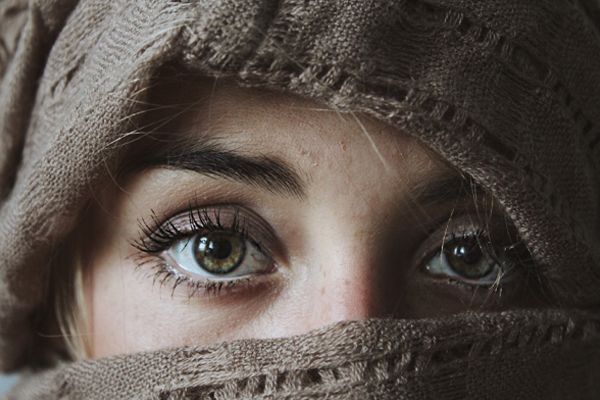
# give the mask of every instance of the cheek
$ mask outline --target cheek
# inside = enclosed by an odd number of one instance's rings
[[[162,282],[163,277],[154,275],[154,271],[146,266],[139,268],[136,263],[124,254],[129,250],[112,247],[112,251],[97,252],[90,266],[85,282],[88,305],[90,342],[93,358],[187,345],[204,345],[227,340],[256,337],[282,336],[295,333],[294,317],[301,312],[296,305],[298,293],[290,293],[286,296],[278,296],[273,286],[259,286],[238,296],[233,295],[219,296],[201,294],[189,298],[181,286],[174,291],[172,282]]]
[[[109,355],[130,347],[128,335],[132,333],[132,329],[140,323],[139,317],[145,313],[139,313],[136,309],[141,300],[136,289],[137,283],[130,270],[131,266],[117,256],[119,252],[112,253],[100,251],[95,253],[90,264],[90,268],[85,280],[86,292],[88,303],[89,322],[91,334],[92,357],[100,357]],[[143,335],[140,340],[144,341]]]

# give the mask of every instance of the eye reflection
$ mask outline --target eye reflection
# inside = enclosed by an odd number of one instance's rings
[[[216,232],[198,233],[190,238],[177,241],[163,253],[166,263],[171,267],[186,275],[193,277],[217,279],[222,278],[237,278],[273,272],[274,266],[274,261],[260,250],[250,239],[244,239],[238,233]]]
[[[205,270],[210,273],[220,275],[229,273],[236,269],[243,261],[245,257],[247,247],[245,241],[236,235],[215,232],[199,236],[193,242],[194,255],[198,264]]]
[[[427,261],[425,267],[428,273],[435,275],[440,275],[455,278],[471,284],[488,285],[497,281],[502,275],[507,266],[498,260],[495,250],[490,243],[483,242],[479,235],[474,235],[461,238],[455,238],[445,243],[442,250],[436,255]]]

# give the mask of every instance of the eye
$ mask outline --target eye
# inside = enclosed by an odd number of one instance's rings
[[[266,282],[267,275],[274,274],[279,271],[274,255],[282,256],[283,252],[276,235],[270,225],[261,217],[248,209],[232,205],[216,205],[212,206],[196,206],[161,223],[156,215],[152,217],[152,225],[140,220],[141,236],[131,244],[141,252],[136,260],[139,266],[149,264],[154,271],[154,280],[164,284],[171,283],[174,291],[182,282],[188,287],[190,297],[201,290],[207,293],[220,294],[221,288],[227,288],[227,292],[231,293],[238,283],[257,284]],[[234,290],[243,292],[249,285],[242,285]]]
[[[425,265],[427,272],[433,275],[438,275],[450,277],[460,280],[467,283],[482,285],[490,285],[496,282],[501,278],[505,271],[505,263],[501,260],[502,254],[496,250],[491,243],[486,243],[484,238],[479,235],[476,234],[459,238],[454,238],[444,243],[443,249],[437,254],[428,260]]]
[[[205,278],[217,279],[236,278],[273,272],[275,265],[274,261],[261,250],[258,245],[253,243],[250,239],[245,239],[240,233],[212,231],[211,232],[199,233],[191,237],[177,241],[163,253],[163,257],[169,266],[179,270],[185,274]]]

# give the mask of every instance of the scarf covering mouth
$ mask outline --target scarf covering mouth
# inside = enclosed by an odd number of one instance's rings
[[[494,314],[467,314],[436,320],[369,320],[339,323],[299,336],[279,339],[234,341],[205,347],[178,348],[74,363],[48,372],[27,375],[5,400],[78,399],[375,399],[561,399],[596,399],[600,390],[600,318],[585,313],[557,311],[533,312],[520,311]]]
[[[415,137],[494,195],[516,226],[540,266],[539,273],[561,307],[596,310],[600,304],[600,165],[600,9],[594,0],[400,0],[378,1],[350,0],[230,0],[212,1],[136,0],[0,0],[0,370],[10,371],[26,366],[34,336],[34,315],[46,299],[51,253],[78,223],[78,217],[101,179],[116,168],[118,148],[137,132],[149,86],[160,68],[174,63],[196,74],[231,79],[246,87],[259,87],[309,98],[339,110],[364,113]],[[559,373],[544,372],[547,365],[560,365],[563,358],[567,380],[595,389],[597,344],[578,344],[555,353],[556,360],[546,362],[544,352],[513,347],[505,364],[486,364],[487,357],[472,351],[451,366],[458,371],[443,384],[456,388],[477,386],[458,377],[462,366],[469,377],[478,369],[492,386],[492,375],[514,374],[514,379],[537,381],[536,388],[561,393],[554,382],[566,382]],[[445,335],[458,334],[459,326],[432,336],[426,330],[438,322],[345,323],[335,328],[386,341],[400,340],[368,330],[374,327],[410,337],[405,349],[429,340],[443,342]],[[95,375],[85,367],[112,361],[91,361],[47,373],[39,379],[72,375],[72,383]],[[539,311],[538,317],[526,311],[510,314],[542,326],[551,326],[555,313]],[[463,322],[477,333],[490,317],[468,314]],[[517,323],[513,337],[525,337],[531,330]],[[141,363],[136,376],[142,383],[155,378],[146,375]],[[138,357],[176,357],[180,353],[158,352]],[[315,341],[315,352],[327,352],[330,344]],[[267,347],[300,339],[263,342]],[[222,364],[224,370],[241,371],[240,366]],[[408,375],[429,383],[424,374]],[[264,384],[277,385],[271,374]],[[112,360],[136,360],[133,355]],[[343,353],[337,361],[350,362]],[[406,335],[400,327],[413,327]],[[309,356],[303,362],[318,362]],[[347,337],[339,343],[352,344]]]

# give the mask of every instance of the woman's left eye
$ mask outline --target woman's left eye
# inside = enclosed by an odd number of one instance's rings
[[[490,285],[498,282],[505,272],[505,262],[499,259],[501,255],[490,243],[486,243],[476,236],[467,236],[467,237],[452,239],[445,243],[441,251],[425,262],[425,268],[429,274],[450,277],[468,283],[478,285]]]
[[[190,237],[182,239],[174,243],[171,247],[164,251],[162,256],[168,265],[176,269],[181,273],[211,280],[238,278],[259,274],[272,273],[275,267],[274,261],[262,251],[249,239],[245,239],[240,233],[221,231],[209,231],[204,233],[200,232]]]

